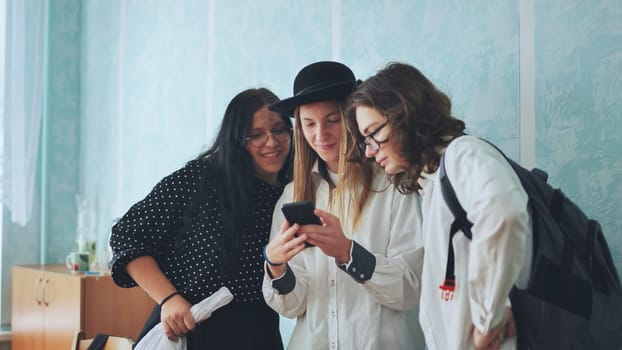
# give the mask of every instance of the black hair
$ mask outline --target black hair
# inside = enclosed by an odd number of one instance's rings
[[[223,259],[223,267],[230,270],[236,270],[239,265],[240,244],[251,212],[251,196],[255,191],[254,164],[251,156],[245,148],[247,135],[252,126],[254,113],[267,105],[279,101],[278,97],[271,91],[265,88],[244,90],[235,96],[227,106],[221,125],[213,145],[197,157],[194,161],[204,161],[210,163],[201,175],[198,188],[190,203],[184,211],[183,224],[180,234],[184,234],[190,227],[192,220],[192,215],[205,198],[205,186],[208,177],[215,177],[219,182],[218,195],[222,213],[223,231],[223,241],[218,243]],[[280,184],[285,184],[292,180],[293,147],[290,147],[290,152],[283,167],[277,175]],[[292,129],[292,123],[289,117],[280,116],[288,127]]]

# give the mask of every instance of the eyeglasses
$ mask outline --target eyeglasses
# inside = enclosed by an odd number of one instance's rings
[[[268,141],[270,135],[276,139],[280,143],[285,143],[290,140],[291,130],[288,126],[284,125],[277,127],[268,132],[259,131],[257,132],[252,132],[245,140],[251,144],[256,147],[263,147]]]
[[[384,140],[380,141],[375,139],[374,136],[386,126],[388,122],[384,122],[365,137],[362,141],[357,144],[360,149],[364,152],[366,149],[366,147],[369,147],[371,151],[376,151],[380,148],[380,144],[384,143],[388,141],[388,138]]]

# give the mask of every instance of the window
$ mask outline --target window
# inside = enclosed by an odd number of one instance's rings
[[[6,1],[0,1],[0,282],[2,278],[3,261],[2,256],[3,248],[2,244],[3,240],[3,226],[4,193],[3,189],[4,181],[4,130],[4,122],[5,108],[4,104],[5,92],[5,59],[6,17]],[[0,316],[2,313],[2,292],[0,289]]]

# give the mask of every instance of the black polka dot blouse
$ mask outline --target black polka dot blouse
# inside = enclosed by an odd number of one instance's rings
[[[251,214],[240,244],[239,268],[230,274],[223,273],[221,252],[217,247],[222,241],[223,227],[221,207],[217,192],[223,186],[206,174],[211,166],[208,162],[199,160],[190,162],[182,168],[161,180],[143,200],[135,204],[113,227],[110,242],[113,252],[111,267],[113,280],[121,287],[132,287],[136,284],[126,271],[127,263],[140,256],[153,256],[163,272],[175,287],[193,304],[209,296],[223,286],[228,287],[234,296],[233,303],[264,301],[261,289],[263,277],[263,266],[262,249],[269,239],[273,209],[283,190],[283,186],[273,186],[255,178],[255,191],[251,196]],[[204,200],[198,206],[187,225],[181,238],[177,237],[182,227],[184,210],[198,189],[200,181],[206,181]]]

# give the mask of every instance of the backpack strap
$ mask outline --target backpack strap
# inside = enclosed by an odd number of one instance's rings
[[[103,350],[108,338],[108,334],[97,333],[92,342],[88,347],[87,350]]]
[[[445,155],[443,154],[440,161],[440,173],[441,189],[444,199],[450,210],[454,216],[454,220],[451,226],[450,233],[452,237],[458,230],[462,230],[466,237],[472,240],[471,228],[473,224],[468,220],[466,212],[461,205],[458,200],[452,185],[446,173],[445,162]]]
[[[473,224],[467,219],[467,214],[459,202],[452,185],[446,173],[445,164],[445,153],[440,158],[440,179],[442,195],[447,205],[454,216],[454,220],[451,225],[449,234],[448,257],[446,266],[445,279],[439,287],[442,291],[442,298],[446,301],[453,298],[453,293],[455,289],[455,258],[453,246],[453,238],[460,229],[468,239],[472,239],[472,235],[471,228]]]

